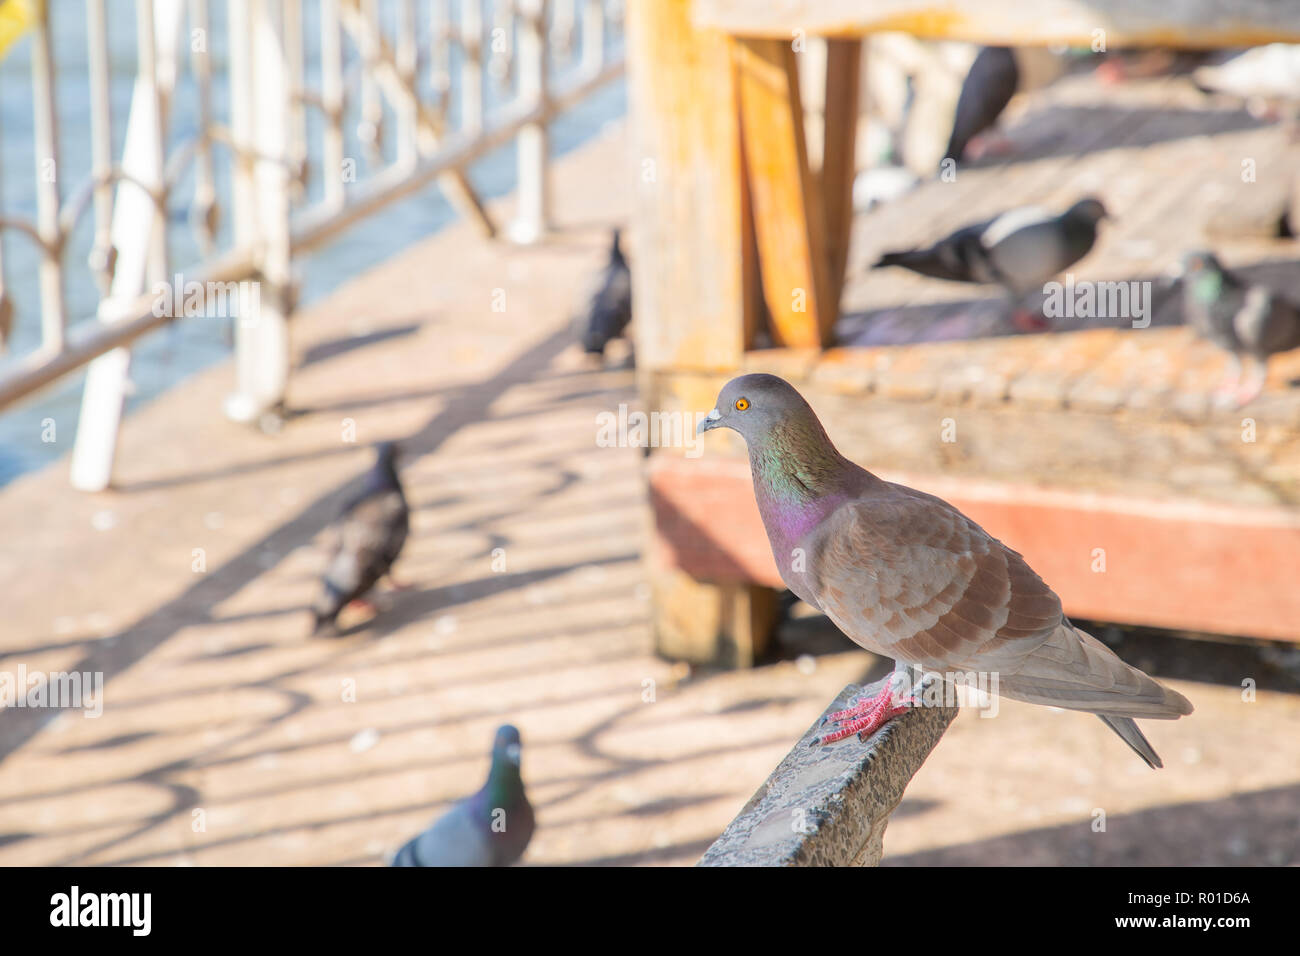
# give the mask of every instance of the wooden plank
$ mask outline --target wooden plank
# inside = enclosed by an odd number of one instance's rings
[[[1300,562],[1300,512],[1293,508],[1222,505],[1183,499],[1147,499],[1038,488],[936,475],[881,475],[942,497],[1026,557],[1032,567],[1061,595],[1067,613],[1080,618],[1270,639],[1300,640],[1300,593],[1293,585],[1294,569]],[[696,578],[713,581],[743,581],[782,587],[754,501],[748,462],[742,459],[693,461],[656,456],[649,477],[656,514],[655,545],[661,557]],[[1104,570],[1099,570],[1097,549],[1104,553]]]
[[[821,181],[825,215],[830,284],[837,312],[845,275],[853,214],[852,194],[855,170],[855,150],[858,120],[862,42],[856,39],[833,39],[827,42],[827,60]]]
[[[877,31],[900,31],[922,37],[1008,45],[1091,44],[1101,30],[1108,48],[1150,45],[1187,48],[1210,48],[1257,45],[1272,42],[1300,42],[1300,5],[1279,3],[1274,0],[1144,0],[1044,0],[1031,4],[1000,0],[877,0],[781,0],[696,0],[692,9],[696,25],[740,35],[780,38],[788,42],[793,35],[860,36]]]
[[[756,267],[746,252],[736,94],[728,41],[720,32],[694,30],[689,19],[689,0],[633,0],[628,6],[629,81],[636,191],[633,232],[635,237],[634,328],[638,370],[644,375],[663,368],[726,370],[739,367],[745,343],[746,310],[745,283]]]
[[[740,38],[733,43],[740,101],[742,152],[752,204],[764,294],[775,344],[793,347],[828,345],[836,315],[827,255],[825,221],[820,183],[808,164],[796,55],[788,41]]]

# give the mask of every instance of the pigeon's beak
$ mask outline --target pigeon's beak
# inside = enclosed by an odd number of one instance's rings
[[[719,426],[721,423],[721,414],[716,407],[697,423],[696,434],[700,435],[709,430]]]

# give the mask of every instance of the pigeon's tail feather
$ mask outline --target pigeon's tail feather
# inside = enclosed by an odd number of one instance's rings
[[[1064,620],[1049,638],[1023,659],[1012,673],[1003,672],[999,675],[1000,693],[1013,699],[1093,713],[1112,718],[1176,719],[1192,712],[1192,705],[1183,695],[1159,683],[1140,670],[1126,663],[1107,647],[1085,632]]]
[[[1157,753],[1132,718],[1122,717],[1113,717],[1102,714],[1098,714],[1099,718],[1119,736],[1153,769],[1161,769],[1163,765]]]

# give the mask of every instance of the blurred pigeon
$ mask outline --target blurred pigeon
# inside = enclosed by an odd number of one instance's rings
[[[1220,64],[1200,67],[1193,72],[1193,81],[1203,92],[1217,92],[1244,99],[1252,115],[1275,118],[1280,115],[1282,104],[1290,104],[1293,112],[1296,103],[1300,101],[1300,45],[1275,43],[1249,49]]]
[[[592,295],[583,320],[582,345],[588,354],[602,355],[609,341],[622,335],[631,318],[632,307],[631,274],[620,245],[620,230],[614,229],[608,263],[601,275],[598,286]]]
[[[1064,616],[1059,598],[1018,555],[940,498],[877,478],[838,453],[809,405],[789,383],[770,374],[746,374],[727,383],[698,431],[727,426],[747,441],[756,499],[781,576],[795,594],[824,613],[858,645],[897,661],[895,685],[907,678],[912,667],[940,675],[972,671],[998,675],[992,692],[1017,700],[1095,713],[1153,768],[1162,764],[1132,718],[1173,719],[1193,711],[1187,699],[1131,666]],[[870,734],[902,710],[888,684],[880,696],[830,716],[840,726],[818,742],[827,743],[855,733]]]
[[[973,283],[999,283],[1014,299],[1034,291],[1088,254],[1096,240],[1098,222],[1108,215],[1100,200],[1090,196],[1079,201],[1057,217],[1035,207],[1020,207],[985,221],[962,228],[929,247],[885,253],[873,267],[899,266],[929,277]],[[1016,324],[1025,325],[1026,314],[1017,308]]]
[[[943,158],[961,162],[965,154],[974,159],[993,153],[1006,153],[1014,148],[1006,137],[985,135],[985,131],[993,127],[1014,96],[1047,86],[1065,72],[1069,64],[1069,56],[1039,47],[1005,47],[992,46],[981,48],[973,60],[961,87],[954,110],[950,136]]]
[[[978,134],[992,126],[1015,94],[1019,83],[1019,72],[1016,58],[1011,48],[996,46],[983,47],[975,58],[963,83],[954,115],[952,131],[943,158],[960,162],[968,145]]]
[[[429,828],[405,844],[393,857],[390,865],[398,867],[472,867],[509,866],[521,857],[533,833],[535,825],[534,812],[525,794],[520,772],[520,734],[514,726],[504,725],[497,730],[488,780],[478,792],[456,803]]]
[[[1267,360],[1270,355],[1300,347],[1300,308],[1277,293],[1261,285],[1252,285],[1225,269],[1210,251],[1194,251],[1185,255],[1181,269],[1184,319],[1197,333],[1228,352],[1232,359],[1229,374],[1215,393],[1221,397],[1232,396],[1240,408],[1261,394],[1267,375]],[[1242,383],[1243,357],[1251,364],[1251,371],[1246,382]]]
[[[390,569],[402,549],[409,531],[409,510],[395,467],[399,449],[394,443],[384,442],[377,446],[377,458],[358,495],[347,503],[332,527],[326,555],[321,591],[313,605],[314,624],[313,635],[328,635],[336,632],[336,619],[344,607],[363,598]]]

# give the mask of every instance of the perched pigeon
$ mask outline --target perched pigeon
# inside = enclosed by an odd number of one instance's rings
[[[364,597],[389,570],[402,550],[409,531],[409,511],[395,467],[399,447],[389,441],[377,446],[377,459],[357,496],[347,503],[331,529],[331,538],[327,547],[321,591],[313,605],[314,624],[313,635],[334,634],[336,618],[345,606]]]
[[[1259,396],[1265,383],[1268,356],[1300,347],[1300,307],[1264,286],[1252,285],[1225,269],[1210,251],[1195,251],[1185,255],[1181,269],[1184,320],[1200,335],[1229,352],[1232,357],[1232,368],[1217,393],[1222,396],[1234,396],[1239,408]],[[1243,358],[1250,362],[1251,372],[1246,382],[1242,384]]]
[[[1009,47],[990,46],[982,48],[975,58],[963,83],[954,115],[952,132],[943,158],[960,162],[968,145],[975,136],[992,126],[1016,93],[1020,78],[1016,56]]]
[[[1189,701],[1125,662],[1063,616],[1060,599],[1017,554],[939,498],[877,478],[838,453],[809,405],[790,384],[771,374],[747,374],[723,387],[716,408],[700,421],[699,431],[728,426],[746,438],[758,505],[782,579],[801,599],[820,609],[849,637],[869,651],[895,659],[901,680],[913,666],[930,673],[981,672],[998,674],[996,693],[1013,699],[1095,713],[1153,768],[1162,764],[1132,718],[1173,719],[1193,711]],[[900,710],[889,684],[881,695],[831,716],[841,725],[819,742],[838,740],[852,733],[870,734]]]
[[[874,268],[900,266],[926,276],[954,281],[1000,284],[1014,299],[1041,288],[1045,283],[1087,255],[1096,241],[1098,222],[1108,215],[1099,199],[1090,197],[1080,200],[1057,217],[1034,207],[1017,208],[985,221],[962,228],[929,247],[886,253],[875,263]]]
[[[456,803],[429,828],[405,844],[394,856],[390,865],[430,867],[444,866],[467,867],[509,866],[521,857],[534,831],[534,812],[525,794],[520,772],[520,734],[514,726],[504,725],[497,730],[488,780],[478,792]]]
[[[613,231],[609,260],[592,295],[583,320],[582,343],[586,353],[601,355],[610,341],[622,335],[631,318],[632,307],[631,274],[620,245],[620,230]]]

